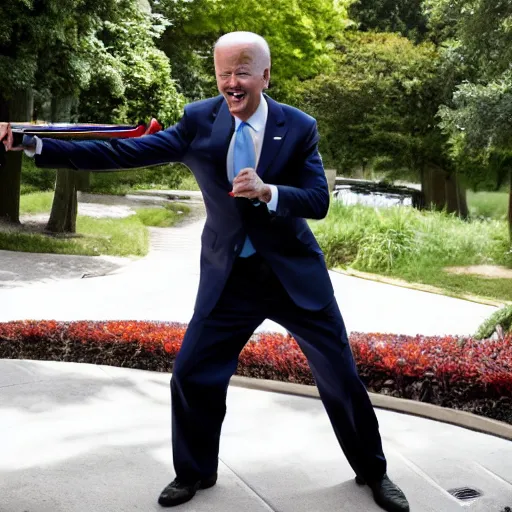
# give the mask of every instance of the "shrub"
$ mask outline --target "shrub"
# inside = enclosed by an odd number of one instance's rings
[[[118,194],[123,195],[130,192],[130,190],[147,189],[174,189],[178,188],[183,178],[190,176],[191,172],[188,168],[181,164],[167,164],[158,166],[134,170],[109,172],[91,173],[89,192],[93,193],[110,194]]]
[[[23,189],[32,191],[30,192],[39,191],[53,190],[54,188],[56,177],[56,170],[41,168],[36,167],[33,157],[32,159],[23,155],[22,171],[21,180]]]
[[[503,221],[476,220],[468,222],[443,212],[421,211],[408,207],[377,209],[361,205],[345,206],[339,202],[333,202],[325,219],[310,223],[330,266],[351,265],[362,270],[388,271],[413,266],[419,263],[423,266],[438,267],[453,265],[501,263],[506,264],[512,263],[508,252],[510,247],[507,223]]]
[[[475,338],[479,340],[492,337],[491,336],[497,331],[498,325],[503,329],[504,333],[508,333],[512,334],[512,305],[508,305],[493,313],[488,319],[484,321],[475,334]]]
[[[395,396],[418,400],[469,411],[512,423],[512,336],[499,340],[478,341],[470,338],[409,336],[351,333],[350,341],[357,367],[363,380],[370,390]],[[101,364],[158,371],[170,371],[186,330],[185,324],[122,321],[94,322],[20,321],[0,324],[0,358],[35,359]],[[313,385],[314,381],[305,357],[293,338],[275,333],[255,334],[240,355],[237,371],[239,375]]]

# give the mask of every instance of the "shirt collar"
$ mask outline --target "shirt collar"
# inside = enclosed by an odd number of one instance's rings
[[[248,124],[257,132],[262,131],[265,127],[268,115],[268,105],[262,93],[260,102],[256,111],[246,122]],[[242,121],[235,116],[235,130],[237,130]]]

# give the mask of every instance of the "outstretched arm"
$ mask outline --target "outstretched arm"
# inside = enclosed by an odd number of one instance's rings
[[[170,162],[182,161],[192,137],[187,124],[187,116],[186,112],[178,123],[167,129],[158,133],[137,138],[121,139],[114,139],[103,141],[70,141],[54,139],[44,139],[41,154],[35,155],[35,162],[38,167],[53,168],[64,168],[91,171],[107,171],[131,169],[152,166]]]

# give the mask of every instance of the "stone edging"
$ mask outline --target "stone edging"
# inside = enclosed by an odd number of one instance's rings
[[[466,412],[442,407],[430,404],[373,393],[369,393],[374,407],[421,417],[454,425],[468,429],[502,438],[512,441],[512,425]],[[318,389],[314,386],[237,376],[233,376],[231,380],[232,385],[245,388],[313,398],[319,398]]]
[[[512,303],[512,302],[503,300],[504,301],[495,300],[466,294],[456,295],[449,294],[444,290],[429,285],[425,285],[418,283],[411,283],[404,281],[374,274],[367,273],[350,269],[348,270],[334,267],[329,269],[334,272],[349,276],[404,288],[435,294],[467,301],[485,305],[494,306],[499,308]]]

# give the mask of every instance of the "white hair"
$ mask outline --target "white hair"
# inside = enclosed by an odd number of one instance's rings
[[[270,67],[270,63],[271,59],[269,45],[263,37],[255,33],[243,31],[237,31],[228,33],[220,37],[214,45],[214,50],[219,47],[241,44],[252,44],[257,46],[262,51],[266,61],[266,66]]]

